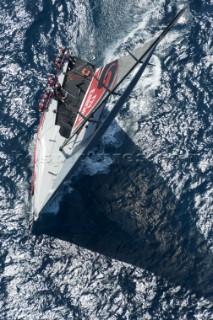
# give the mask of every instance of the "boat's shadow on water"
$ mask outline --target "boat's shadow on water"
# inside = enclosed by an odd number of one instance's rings
[[[117,153],[130,154],[126,156],[115,156],[119,161],[113,164],[109,174],[97,174],[93,176],[84,176],[76,178],[73,183],[74,191],[63,200],[58,216],[45,213],[34,228],[34,234],[44,233],[70,242],[107,256],[153,272],[155,275],[162,276],[167,280],[190,290],[202,296],[212,299],[213,260],[213,256],[204,237],[200,234],[191,218],[193,204],[189,205],[189,199],[185,198],[177,200],[171,190],[157,172],[154,165],[141,157],[141,150],[130,140],[126,134],[122,132],[124,144],[119,150],[113,150]]]

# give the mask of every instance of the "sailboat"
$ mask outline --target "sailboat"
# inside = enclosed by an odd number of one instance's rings
[[[32,225],[47,208],[55,198],[62,187],[64,182],[71,178],[76,171],[79,165],[81,160],[97,142],[107,129],[123,105],[130,96],[132,91],[141,77],[146,67],[150,64],[150,60],[158,44],[182,15],[186,8],[183,8],[172,20],[166,28],[157,36],[153,38],[142,46],[136,49],[124,56],[111,62],[104,66],[96,68],[94,65],[78,57],[73,57],[64,50],[64,61],[53,78],[61,90],[51,94],[49,89],[48,101],[42,110],[38,130],[35,141],[34,162],[31,196],[32,201],[31,205],[32,211]],[[126,78],[130,76],[135,68],[137,71],[122,94],[116,91]],[[119,98],[110,111],[106,108],[110,96],[114,95]]]

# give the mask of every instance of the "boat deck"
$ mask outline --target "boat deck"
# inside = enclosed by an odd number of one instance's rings
[[[91,81],[92,76],[94,72],[95,68],[94,66],[86,61],[76,57],[75,65],[74,66],[70,60],[65,77],[63,88],[67,94],[66,99],[64,99],[64,102],[59,100],[57,109],[56,114],[56,122],[55,124],[60,126],[59,132],[63,137],[68,138],[69,136],[78,113],[81,104],[83,100],[85,94]],[[89,76],[86,76],[82,73],[85,68],[89,72]]]

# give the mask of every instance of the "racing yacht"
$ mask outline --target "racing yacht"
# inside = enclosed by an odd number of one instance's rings
[[[45,106],[43,101],[42,110],[37,135],[35,140],[34,165],[31,195],[32,193],[32,225],[52,202],[62,187],[64,182],[72,177],[79,165],[80,161],[96,143],[108,128],[120,109],[127,100],[149,63],[154,51],[159,43],[184,12],[184,7],[173,19],[165,29],[157,36],[153,38],[142,46],[122,57],[113,61],[102,67],[96,67],[92,64],[80,58],[71,56],[68,51],[63,50],[63,58],[55,76],[53,88],[49,91]],[[137,71],[122,94],[118,93],[117,89],[121,84],[132,72],[137,67]],[[111,95],[117,96],[118,100],[109,112],[107,102]],[[54,86],[56,83],[60,90],[57,91]]]

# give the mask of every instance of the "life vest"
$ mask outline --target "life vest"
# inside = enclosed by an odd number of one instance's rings
[[[85,68],[82,70],[82,74],[87,77],[90,76],[90,71]]]

